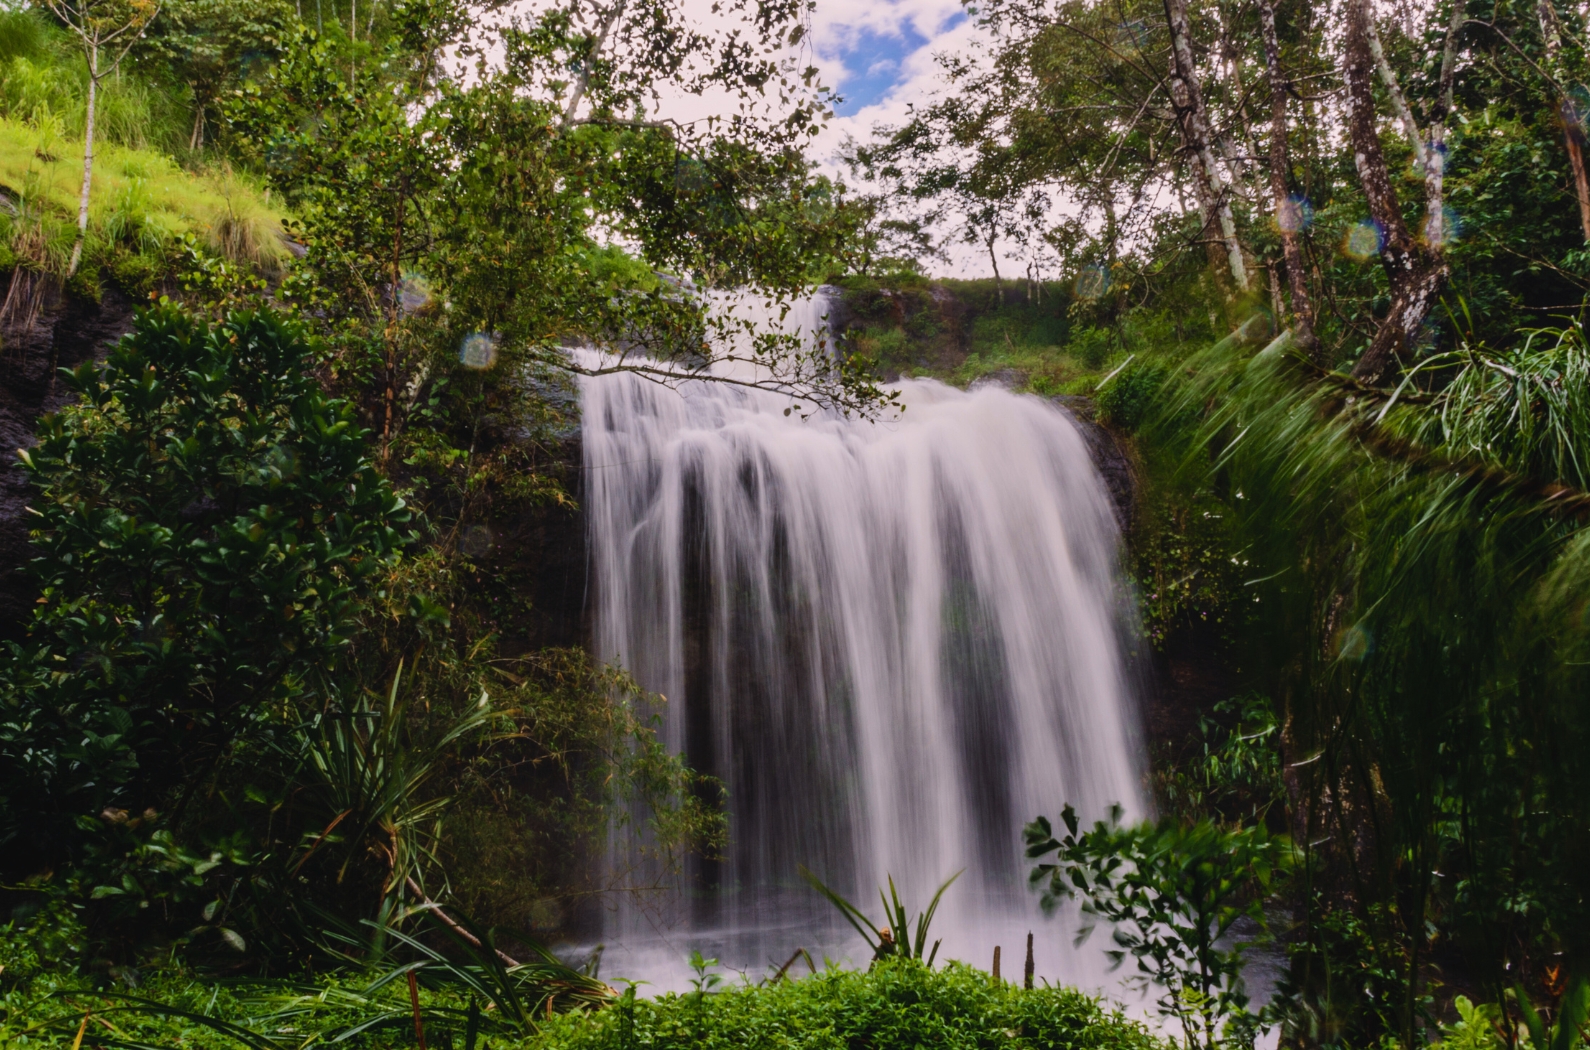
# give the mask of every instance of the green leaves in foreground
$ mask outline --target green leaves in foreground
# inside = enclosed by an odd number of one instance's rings
[[[1116,949],[1108,952],[1118,965],[1130,953],[1142,978],[1165,989],[1159,1008],[1181,1024],[1189,1046],[1215,1047],[1220,1038],[1221,1021],[1245,1021],[1247,997],[1241,986],[1242,958],[1249,943],[1226,940],[1240,919],[1263,925],[1262,905],[1275,877],[1290,862],[1290,845],[1259,827],[1226,830],[1207,820],[1188,827],[1172,819],[1123,828],[1118,807],[1089,831],[1081,831],[1075,810],[1067,804],[1062,813],[1066,834],[1057,838],[1048,819],[1041,816],[1025,830],[1029,858],[1054,857],[1034,867],[1030,881],[1043,890],[1042,905],[1051,912],[1059,902],[1080,896],[1084,915],[1113,924]],[[1079,935],[1079,944],[1093,932],[1091,924]]]
[[[539,1050],[782,1050],[830,1050],[841,1047],[914,1048],[949,1050],[1162,1050],[1164,1044],[1138,1023],[1103,1009],[1097,1001],[1071,989],[1043,987],[1025,991],[957,961],[935,970],[918,961],[894,958],[881,960],[867,972],[831,970],[797,981],[782,981],[759,987],[734,987],[714,995],[672,994],[650,999],[627,996],[608,1009],[592,1014],[561,1017],[544,1024],[535,1044]]]

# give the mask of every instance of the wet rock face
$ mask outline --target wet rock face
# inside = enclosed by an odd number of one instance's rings
[[[30,446],[40,417],[63,407],[74,396],[59,379],[58,368],[74,368],[87,359],[102,359],[111,344],[132,327],[133,303],[115,288],[106,288],[99,303],[46,290],[30,324],[0,327],[0,638],[20,638],[37,590],[22,569],[30,556],[26,507],[31,494],[27,477],[16,457],[16,450]]]

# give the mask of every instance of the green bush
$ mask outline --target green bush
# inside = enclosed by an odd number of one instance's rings
[[[30,874],[77,859],[84,842],[112,839],[143,850],[160,814],[179,801],[300,695],[328,696],[336,663],[347,649],[365,593],[406,542],[410,513],[375,469],[369,443],[350,406],[323,394],[309,373],[313,353],[299,328],[270,312],[237,313],[214,325],[165,304],[139,314],[133,331],[111,350],[103,366],[91,360],[63,379],[79,401],[41,422],[38,444],[21,456],[32,483],[33,572],[42,589],[25,643],[10,642],[0,654],[0,832],[7,872]]]
[[[1133,364],[1124,369],[1104,386],[1097,399],[1099,419],[1109,425],[1128,432],[1133,431],[1141,424],[1164,379],[1164,371],[1155,365]]]
[[[651,1001],[628,996],[612,1008],[594,1014],[562,1016],[548,1023],[532,1045],[539,1050],[628,1050],[632,1047],[752,1050],[859,1047],[899,1048],[930,1047],[940,1050],[983,1048],[1065,1048],[1069,1050],[1157,1050],[1164,1045],[1141,1025],[1102,1008],[1097,1001],[1073,990],[1046,986],[1027,991],[958,962],[935,971],[913,960],[880,961],[869,973],[832,970],[796,982],[737,988],[717,994],[667,995]]]

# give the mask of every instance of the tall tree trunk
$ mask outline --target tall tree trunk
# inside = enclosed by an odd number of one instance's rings
[[[99,79],[99,47],[91,45],[88,49],[89,79],[86,106],[85,135],[85,149],[78,218],[78,234],[67,269],[67,278],[74,276],[81,261],[88,224],[92,177],[97,96],[97,86]]]
[[[1299,241],[1304,218],[1302,206],[1291,200],[1287,185],[1290,172],[1287,123],[1287,96],[1291,86],[1281,70],[1273,0],[1261,0],[1259,5],[1271,99],[1270,180],[1277,225],[1282,243],[1286,274],[1291,294],[1294,336],[1298,345],[1316,361],[1320,363],[1320,345],[1314,331],[1314,312]]]
[[[1561,61],[1562,39],[1558,17],[1551,0],[1537,0],[1537,14],[1547,54],[1547,72],[1556,82],[1559,111],[1564,129],[1566,147],[1574,180],[1583,233],[1586,243],[1590,243],[1590,178],[1587,174],[1584,153],[1584,129],[1577,109],[1561,88],[1565,80]]]
[[[1344,72],[1349,104],[1349,133],[1359,178],[1372,218],[1378,225],[1381,238],[1380,259],[1390,285],[1391,305],[1371,344],[1353,369],[1353,376],[1370,383],[1385,383],[1395,375],[1401,355],[1407,350],[1428,314],[1447,272],[1441,258],[1413,240],[1405,224],[1380,143],[1373,90],[1376,65],[1371,44],[1371,15],[1367,0],[1348,0],[1344,40],[1345,55]]]
[[[1249,280],[1241,245],[1237,236],[1226,183],[1220,172],[1214,150],[1213,139],[1190,45],[1190,27],[1185,0],[1163,0],[1172,43],[1171,99],[1185,144],[1192,153],[1199,173],[1198,186],[1200,203],[1204,212],[1205,228],[1215,227],[1225,248],[1231,275],[1239,292],[1248,290]]]

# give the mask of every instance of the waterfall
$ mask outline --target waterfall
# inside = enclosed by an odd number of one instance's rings
[[[965,869],[939,909],[940,956],[987,965],[994,945],[1002,944],[1006,976],[1019,971],[1026,930],[1037,930],[1040,975],[1100,987],[1100,945],[1073,949],[1067,932],[1043,920],[1026,882],[1022,824],[1070,802],[1091,819],[1115,803],[1143,814],[1138,718],[1126,654],[1129,605],[1120,578],[1115,517],[1078,425],[1053,403],[991,387],[967,393],[930,380],[902,381],[904,413],[883,422],[787,414],[785,397],[703,380],[668,388],[631,374],[584,380],[582,422],[596,651],[666,698],[664,741],[726,787],[731,839],[721,860],[693,862],[675,894],[659,905],[623,901],[608,918],[604,972],[676,988],[691,948],[759,977],[798,947],[865,965],[859,940],[796,874],[804,865],[871,914],[880,912],[876,889],[891,874],[914,912],[942,880]],[[640,863],[615,834],[615,871]]]

